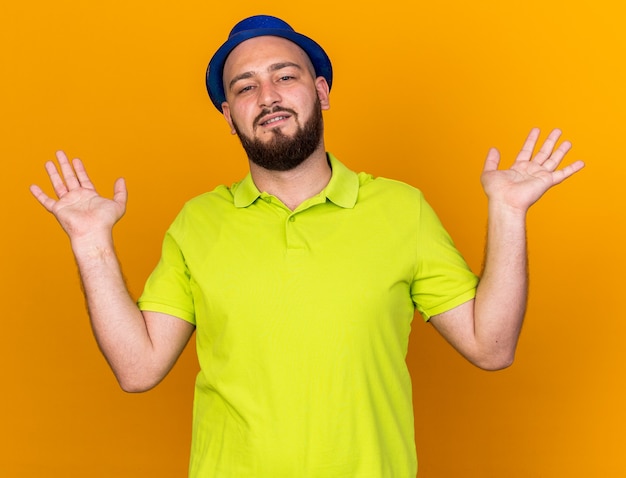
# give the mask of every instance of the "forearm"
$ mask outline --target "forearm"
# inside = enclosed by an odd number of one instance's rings
[[[503,366],[507,366],[512,362],[526,309],[528,285],[528,274],[526,228],[526,212],[499,204],[490,204],[488,228],[484,267],[474,305],[474,331],[476,342],[483,349],[483,354]]]
[[[507,170],[498,169],[500,158],[499,152],[492,148],[487,155],[481,178],[482,185],[489,200],[489,212],[488,233],[484,267],[475,299],[431,318],[431,322],[444,337],[471,362],[484,369],[500,369],[512,364],[526,309],[528,282],[526,232],[526,215],[530,207],[549,189],[581,169],[585,163],[577,161],[560,170],[556,169],[571,146],[567,140],[554,150],[561,133],[558,129],[553,130],[535,155],[534,150],[540,131],[534,128],[529,134],[513,165]]]
[[[51,198],[37,185],[31,186],[31,192],[45,209],[53,214],[69,237],[79,270],[95,337],[101,349],[123,389],[129,391],[144,391],[156,385],[169,371],[187,343],[194,329],[192,324],[171,315],[140,311],[129,294],[113,247],[112,228],[125,212],[127,199],[127,192],[124,179],[119,179],[115,182],[113,199],[104,198],[97,193],[81,161],[76,159],[70,164],[64,152],[58,152],[59,169],[51,162],[46,162],[46,169],[58,200]]]
[[[97,342],[123,389],[133,388],[132,384],[142,380],[140,376],[149,372],[152,346],[147,326],[142,313],[138,308],[128,292],[116,254],[110,232],[94,232],[88,236],[72,240],[72,248],[76,259],[89,312],[92,328]]]

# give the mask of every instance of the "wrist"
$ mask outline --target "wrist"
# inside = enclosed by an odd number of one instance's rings
[[[504,201],[499,201],[490,199],[488,203],[488,211],[489,217],[499,218],[514,221],[523,221],[525,222],[528,211],[528,207],[521,207],[512,205]]]
[[[93,230],[88,233],[77,236],[70,236],[71,247],[77,260],[86,259],[103,258],[110,254],[114,254],[114,245],[111,230]]]

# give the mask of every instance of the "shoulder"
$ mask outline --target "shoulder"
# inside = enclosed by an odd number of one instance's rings
[[[413,186],[401,181],[384,177],[376,177],[367,173],[362,172],[358,173],[359,185],[359,200],[366,200],[373,199],[390,201],[392,205],[399,202],[403,204],[412,203],[419,205],[425,200],[421,190]]]
[[[179,214],[186,215],[193,215],[198,213],[205,214],[207,210],[212,211],[220,211],[224,209],[229,210],[234,204],[235,193],[242,181],[233,183],[231,186],[224,185],[220,185],[211,191],[206,192],[190,199],[184,204]]]
[[[169,233],[177,237],[183,237],[195,230],[209,230],[216,227],[237,209],[234,206],[234,197],[233,188],[237,183],[232,186],[220,185],[211,191],[203,193],[188,200],[180,210],[169,228]]]

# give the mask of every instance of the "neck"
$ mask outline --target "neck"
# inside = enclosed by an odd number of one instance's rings
[[[316,195],[325,188],[331,177],[331,169],[328,163],[324,148],[322,144],[317,150],[297,167],[288,171],[271,171],[250,162],[250,170],[253,181],[259,190],[275,196],[291,210],[295,210],[302,202]]]

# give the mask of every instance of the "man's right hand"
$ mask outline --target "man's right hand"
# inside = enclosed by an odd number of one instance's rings
[[[75,158],[71,164],[64,152],[60,151],[56,153],[60,169],[60,173],[53,161],[46,162],[45,167],[58,200],[51,198],[37,185],[32,185],[30,189],[32,193],[45,209],[52,213],[72,240],[79,239],[95,232],[110,231],[114,225],[125,213],[127,198],[127,192],[125,181],[120,178],[115,182],[113,199],[104,198],[98,194],[87,173],[81,160]]]
[[[113,199],[104,198],[97,193],[80,160],[74,159],[71,164],[63,152],[57,152],[59,168],[51,161],[46,163],[46,168],[58,200],[54,199],[45,194],[39,186],[31,185],[31,192],[44,208],[53,214],[70,237],[90,315],[91,323],[97,342],[116,376],[122,389],[131,392],[145,391],[159,383],[175,363],[195,329],[191,323],[176,317],[161,313],[148,311],[142,312],[129,294],[113,245],[112,226],[124,215],[127,198],[127,190],[123,179],[116,180]]]

